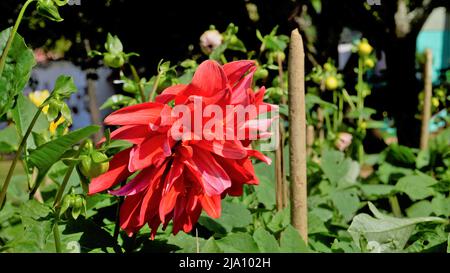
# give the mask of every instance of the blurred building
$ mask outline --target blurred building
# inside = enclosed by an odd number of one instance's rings
[[[450,68],[450,11],[443,8],[436,8],[429,17],[418,37],[417,42],[417,53],[423,53],[426,48],[430,48],[433,53],[433,81],[438,80],[441,70]]]

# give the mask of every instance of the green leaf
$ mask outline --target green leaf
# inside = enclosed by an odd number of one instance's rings
[[[201,216],[198,222],[212,231],[219,233],[223,233],[230,232],[235,228],[244,228],[251,224],[252,218],[250,211],[241,203],[232,203],[225,200],[222,203],[222,213],[220,218],[216,219],[211,218],[206,216]]]
[[[322,7],[322,1],[320,0],[311,0],[311,3],[316,13],[319,13],[317,14],[321,13]]]
[[[391,195],[392,191],[393,191],[394,187],[393,185],[388,185],[368,184],[370,185],[365,184],[359,186],[364,195],[370,199],[376,199],[386,197],[390,195]]]
[[[89,126],[84,128],[74,131],[66,135],[60,137],[41,146],[30,154],[29,159],[30,163],[34,166],[38,168],[39,172],[38,176],[37,181],[41,181],[48,171],[53,164],[60,160],[61,156],[74,145],[86,138],[95,133],[99,130],[99,126]]]
[[[333,191],[330,195],[332,202],[339,212],[344,218],[345,222],[350,221],[359,208],[360,201],[358,197],[357,190],[353,188],[352,189]]]
[[[274,233],[276,233],[282,230],[289,225],[290,221],[290,212],[289,208],[284,208],[283,210],[279,211],[275,214],[271,220],[267,225],[267,228]]]
[[[417,175],[412,175],[401,178],[396,184],[394,189],[398,192],[402,192],[408,195],[410,199],[414,201],[424,199],[430,196],[434,195],[434,190],[431,186],[437,183],[435,179],[429,176],[422,174]]]
[[[51,234],[53,224],[51,217],[52,210],[46,205],[40,203],[34,200],[30,200],[22,204],[20,211],[20,216],[21,216],[23,232],[14,238],[12,241],[8,242],[7,246],[12,249],[13,252],[25,253],[34,252],[44,252],[46,244]]]
[[[443,225],[438,225],[435,229],[431,229],[421,230],[413,236],[418,239],[416,240],[406,248],[406,251],[415,253],[422,252],[441,252],[445,251],[445,247],[447,244],[448,237],[448,232],[445,231],[445,227]]]
[[[72,77],[64,75],[60,75],[57,79],[55,83],[55,86],[51,95],[52,98],[54,95],[58,95],[60,100],[71,98],[69,97],[78,90],[74,82]],[[61,107],[63,106],[62,104]]]
[[[410,218],[417,217],[424,217],[429,216],[432,212],[432,206],[429,200],[423,200],[416,203],[415,203],[408,208],[406,209],[406,213]]]
[[[10,125],[4,129],[0,130],[0,153],[10,153],[15,151],[18,149],[19,141],[15,126],[14,125]]]
[[[397,252],[403,250],[408,240],[411,236],[414,230],[416,224],[426,222],[433,222],[444,223],[447,221],[441,218],[433,217],[405,218],[397,218],[381,214],[373,204],[369,202],[369,207],[375,217],[363,213],[355,216],[348,230],[352,237],[355,244],[360,246],[361,250],[364,252],[368,251],[375,252]]]
[[[449,195],[446,199],[444,195],[440,194],[433,198],[431,204],[433,213],[438,216],[444,216],[449,217],[450,215],[450,197]]]
[[[334,150],[324,150],[322,157],[322,165],[321,167],[325,175],[333,184],[338,185],[343,185],[343,186],[355,183],[356,179],[359,174],[359,170],[360,168],[357,162],[353,161],[349,158],[345,158],[344,153]]]
[[[328,233],[328,229],[326,227],[324,223],[319,216],[318,217],[315,213],[309,212],[308,215],[308,234],[327,233]]]
[[[212,237],[208,239],[201,248],[201,253],[223,253],[223,252],[219,247],[217,243],[214,238],[215,237]]]
[[[327,102],[323,100],[318,96],[311,94],[306,94],[305,97],[306,104],[307,110],[311,110],[314,105],[319,105],[327,109],[330,109],[337,110],[337,106],[333,104]]]
[[[275,237],[263,228],[261,227],[260,227],[254,232],[253,237],[259,249],[264,253],[276,253],[280,252],[280,248]]]
[[[136,101],[134,98],[127,96],[122,95],[118,94],[120,95],[114,95],[110,97],[104,102],[100,108],[100,110],[103,110],[108,108],[117,109],[123,106],[126,106],[131,105],[136,103]]]
[[[383,162],[377,171],[377,174],[381,182],[385,183],[383,184],[388,184],[392,181],[396,181],[400,178],[406,175],[410,175],[413,174],[413,170],[406,168],[401,167],[397,167],[393,165],[386,162]]]
[[[299,233],[295,228],[290,225],[281,233],[280,242],[281,252],[288,253],[305,253],[310,252],[309,248],[301,237]]]
[[[450,233],[448,234],[447,247],[447,253],[450,253]]]
[[[407,168],[414,168],[416,164],[416,158],[411,148],[404,146],[396,144],[391,144],[387,150],[386,159],[386,161],[394,165]]]
[[[252,236],[246,233],[230,233],[225,237],[217,241],[218,246],[226,253],[259,253],[260,251],[257,245]]]
[[[17,33],[16,33],[7,57],[3,73],[0,76],[0,118],[13,106],[15,98],[25,87],[30,77],[32,68],[36,64],[33,52],[27,46],[23,38]],[[9,28],[0,32],[0,53],[3,53],[12,28]]]
[[[17,99],[15,107],[12,110],[12,118],[16,126],[18,134],[20,138],[24,135],[38,110],[38,108],[27,98],[21,93],[19,93]],[[43,114],[40,114],[32,130],[33,133],[41,134],[47,132],[49,127],[49,123]],[[27,148],[35,148],[36,146],[33,138],[29,137],[27,140]]]
[[[201,246],[205,243],[205,239],[201,238],[196,238],[187,234],[183,232],[179,232],[176,236],[172,235],[169,236],[167,243],[170,244],[174,245],[180,248],[180,249],[175,252],[182,253],[197,253],[197,245],[200,250],[202,249]]]
[[[424,167],[429,165],[430,161],[430,154],[429,150],[422,150],[418,153],[416,161],[416,168],[420,169]]]
[[[254,188],[255,190],[258,201],[263,204],[265,208],[270,210],[274,208],[275,206],[275,187],[273,181],[264,176],[259,176],[259,178],[260,184]]]

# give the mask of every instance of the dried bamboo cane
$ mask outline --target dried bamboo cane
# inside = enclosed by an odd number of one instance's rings
[[[283,178],[283,166],[282,161],[283,161],[281,142],[282,144],[282,136],[280,136],[279,146],[276,151],[275,154],[275,167],[276,189],[275,187],[276,193],[276,205],[277,211],[281,211],[283,209],[284,205],[283,199],[284,199]],[[281,124],[280,127],[282,126]]]
[[[424,102],[422,116],[421,138],[420,139],[420,150],[426,150],[428,146],[429,136],[429,121],[431,117],[431,109],[432,87],[432,52],[430,49],[426,49],[425,54],[425,58],[426,60],[424,70]]]
[[[275,158],[276,190],[276,207],[279,212],[284,208],[286,204],[284,182],[284,167],[283,163],[284,155],[283,157],[284,139],[285,134],[284,129],[283,118],[281,117],[279,126],[280,134],[280,138],[278,147],[275,154]],[[283,72],[282,61],[279,55],[277,59],[278,68],[279,76],[278,74],[279,80],[280,89],[284,90],[283,81]],[[287,103],[282,101],[284,97],[283,95],[281,103]]]
[[[289,102],[290,140],[290,162],[291,166],[290,170],[291,184],[291,216],[292,224],[299,232],[304,241],[307,242],[308,238],[307,215],[307,189],[306,162],[307,158],[306,149],[306,125],[305,102],[305,76],[304,59],[305,57],[302,39],[297,28],[291,34],[291,40],[290,44],[288,69],[289,73]]]

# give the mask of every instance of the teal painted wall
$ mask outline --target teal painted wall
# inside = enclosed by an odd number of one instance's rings
[[[430,48],[433,53],[433,81],[436,81],[438,79],[440,70],[444,68],[450,67],[450,30],[441,31],[437,30],[422,30],[417,39],[417,53],[423,53],[426,48]]]

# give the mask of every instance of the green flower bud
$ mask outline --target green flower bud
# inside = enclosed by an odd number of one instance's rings
[[[63,21],[58,11],[58,9],[53,0],[38,0],[37,6],[37,10],[40,15],[49,19],[53,21],[57,21],[58,22]]]
[[[138,91],[138,87],[135,82],[131,81],[125,81],[125,83],[123,85],[123,89],[125,92],[132,93],[136,93]]]
[[[104,53],[104,58],[103,60],[106,66],[113,68],[119,68],[123,66],[125,62],[125,59],[123,55],[124,54],[120,54],[114,55],[112,53],[106,52],[108,53]]]
[[[255,78],[258,79],[263,79],[267,78],[269,74],[268,70],[260,67],[258,67],[257,71],[255,73]]]
[[[282,63],[283,62],[284,62],[286,58],[286,57],[285,53],[281,51],[277,51],[275,54],[275,55],[278,61],[278,57]]]
[[[99,176],[104,173],[109,169],[109,165],[108,158],[105,154],[102,153],[97,151],[93,151],[90,155],[84,155],[80,157],[81,161],[80,170],[83,175],[88,178],[94,178]]]
[[[329,72],[333,71],[333,65],[332,65],[329,63],[325,63],[324,66],[323,65],[325,71]]]

